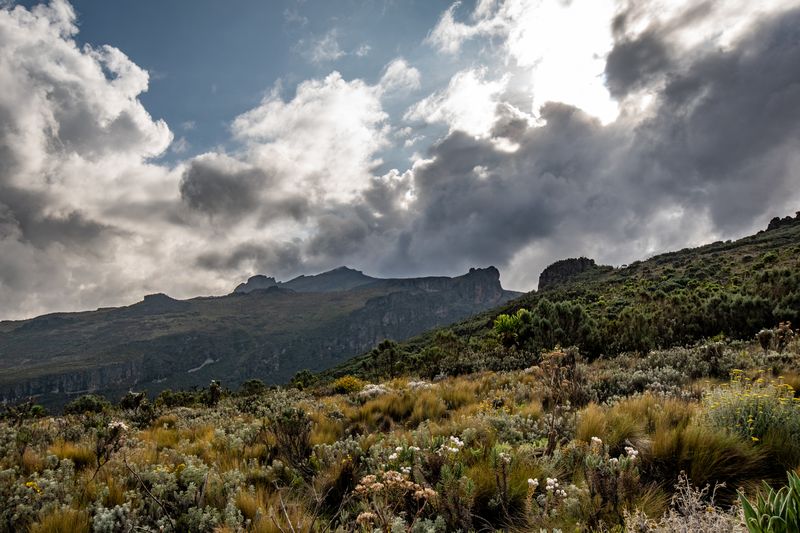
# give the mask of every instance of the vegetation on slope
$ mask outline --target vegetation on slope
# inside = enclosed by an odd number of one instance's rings
[[[93,396],[74,401],[64,416],[48,417],[23,406],[10,410],[0,428],[0,531],[315,531],[407,531],[411,532],[564,530],[573,531],[746,531],[736,495],[754,503],[752,531],[782,509],[759,484],[764,480],[777,488],[800,463],[800,400],[793,391],[800,383],[800,334],[778,349],[774,334],[765,349],[759,342],[712,343],[583,363],[574,349],[544,354],[537,366],[518,371],[482,372],[433,382],[403,377],[372,385],[351,376],[314,389],[274,389],[252,382],[233,395],[214,384],[201,393],[164,394],[151,404],[144,395],[129,394],[115,407]]]
[[[558,346],[577,346],[587,358],[607,357],[627,352],[645,353],[651,349],[690,345],[709,338],[751,339],[762,327],[783,322],[800,323],[800,219],[784,218],[769,230],[735,241],[719,242],[697,248],[664,254],[620,268],[603,267],[587,268],[561,283],[549,285],[547,289],[529,293],[507,304],[442,330],[430,332],[402,344],[386,344],[320,375],[325,381],[348,373],[372,379],[407,373],[431,376],[489,369],[521,368],[534,362],[538,353]],[[494,334],[498,318],[508,334],[499,338]],[[516,347],[515,357],[509,357],[508,347]]]

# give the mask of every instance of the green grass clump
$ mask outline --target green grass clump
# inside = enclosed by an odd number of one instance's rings
[[[800,531],[800,476],[794,472],[789,472],[787,485],[776,491],[764,482],[764,492],[757,495],[755,502],[749,501],[743,493],[739,494],[743,510],[746,526],[751,533],[788,533]]]

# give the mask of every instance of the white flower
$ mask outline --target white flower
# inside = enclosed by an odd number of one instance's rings
[[[602,445],[602,440],[599,438],[595,436],[594,435],[591,439],[592,444]]]
[[[410,446],[409,449],[410,451],[415,452],[419,452],[421,449],[419,447],[415,446]]]
[[[538,479],[533,478],[529,478],[528,481],[529,488],[530,487],[534,489],[537,488],[539,484]]]
[[[639,453],[635,448],[628,446],[626,448],[625,446],[625,451],[628,457],[635,458],[637,457]]]
[[[403,448],[400,446],[399,446],[395,448],[395,451],[399,453],[403,451]]]
[[[398,454],[397,453],[393,453],[387,458],[391,461],[393,461],[397,459],[398,458]]]
[[[129,429],[127,425],[123,422],[119,421],[113,421],[108,424],[108,428],[113,430],[117,429],[121,431],[126,431]]]

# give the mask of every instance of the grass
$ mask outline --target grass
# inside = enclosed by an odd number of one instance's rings
[[[764,479],[773,484],[784,476],[783,466],[775,461],[775,449],[790,446],[769,432],[758,442],[714,422],[714,400],[725,394],[746,401],[735,381],[697,379],[670,393],[651,391],[590,403],[581,408],[552,405],[553,394],[532,371],[484,372],[425,383],[412,376],[383,382],[385,392],[368,400],[354,392],[336,394],[327,386],[308,392],[267,390],[247,398],[246,406],[237,398],[224,398],[216,407],[162,408],[153,422],[142,430],[127,429],[123,447],[93,478],[95,428],[85,426],[78,415],[53,424],[42,421],[22,456],[12,453],[0,458],[0,470],[13,473],[11,486],[0,482],[0,498],[8,485],[25,495],[28,515],[19,514],[16,530],[25,531],[30,525],[68,521],[72,505],[88,513],[90,527],[96,501],[108,509],[127,504],[133,523],[151,529],[166,515],[153,496],[173,515],[178,531],[307,531],[312,522],[321,528],[352,524],[364,513],[382,513],[388,521],[401,520],[408,531],[416,512],[418,527],[432,528],[436,519],[445,530],[464,528],[518,531],[559,528],[563,530],[631,528],[635,522],[686,524],[727,523],[736,518],[725,511],[686,515],[669,502],[682,470],[693,487],[726,483],[717,490],[718,505],[726,507],[734,502],[738,488],[750,496]],[[380,488],[366,495],[356,488],[372,475],[381,480],[394,471],[404,484],[432,491],[424,506],[413,496],[417,490]],[[582,369],[588,380],[580,386],[597,391],[597,380],[613,380],[614,360],[605,360]],[[293,421],[308,425],[308,434],[273,421],[290,409],[300,413]],[[49,455],[76,461],[78,472],[54,463]],[[751,391],[775,385],[780,391],[780,378],[767,376]],[[757,360],[760,349],[751,345],[737,348]],[[557,478],[562,494],[545,488],[548,478]],[[618,372],[631,373],[630,358],[620,359]],[[800,356],[792,352],[787,363],[790,377]],[[556,433],[553,454],[546,453],[551,429]],[[755,383],[761,375],[746,368],[749,381]],[[112,410],[111,417],[124,419],[127,413]],[[614,464],[626,463],[624,474]],[[647,358],[633,364],[642,369]],[[546,408],[542,396],[552,399]]]
[[[52,511],[44,515],[36,522],[30,525],[29,529],[29,533],[88,533],[90,529],[89,513],[85,510],[80,510],[64,507]]]
[[[76,469],[82,469],[95,464],[96,460],[94,449],[89,445],[85,443],[77,443],[59,440],[52,444],[48,451],[60,459],[70,459],[75,465]]]

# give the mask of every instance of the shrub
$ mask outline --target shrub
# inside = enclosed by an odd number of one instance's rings
[[[795,398],[794,391],[790,385],[774,380],[768,380],[762,377],[755,379],[749,378],[741,371],[737,369],[728,385],[715,389],[706,395],[707,417],[715,427],[731,430],[744,439],[764,447],[787,468],[793,468],[800,464],[800,398]]]
[[[765,459],[763,451],[744,441],[738,436],[721,429],[704,427],[695,422],[685,427],[660,427],[653,435],[649,450],[644,450],[641,468],[643,478],[656,483],[663,483],[675,480],[678,472],[684,471],[693,482],[700,486],[722,484],[728,485],[721,495],[726,498],[733,497],[732,487],[744,482],[771,476],[774,470]]]
[[[285,409],[270,421],[270,429],[275,437],[277,454],[292,467],[308,477],[313,473],[313,468],[309,463],[309,457],[312,450],[310,436],[311,436],[312,422],[302,409],[295,407],[290,407]]]
[[[92,394],[88,394],[79,397],[67,404],[64,409],[64,414],[74,414],[101,413],[107,411],[111,406],[109,402],[104,398],[100,396]]]
[[[352,375],[347,375],[339,378],[332,383],[332,388],[335,393],[342,394],[347,394],[359,392],[364,388],[366,382]]]

